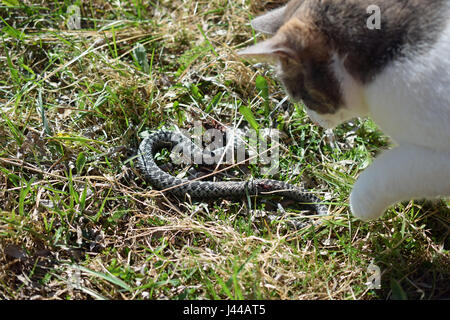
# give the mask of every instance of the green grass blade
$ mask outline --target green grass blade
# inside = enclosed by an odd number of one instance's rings
[[[80,271],[92,276],[100,278],[105,280],[112,284],[113,284],[131,293],[132,289],[132,288],[125,283],[124,281],[109,273],[105,273],[94,271],[92,270],[79,265],[67,265],[71,268],[75,270],[80,270]]]
[[[239,109],[239,112],[243,115],[246,120],[254,130],[258,133],[259,133],[259,125],[254,116],[253,113],[250,108],[245,106],[241,106]]]

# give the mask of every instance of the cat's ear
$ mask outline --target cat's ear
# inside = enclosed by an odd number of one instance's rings
[[[276,9],[269,12],[252,20],[251,24],[253,28],[257,31],[267,34],[275,34],[282,25],[284,17],[286,6]]]
[[[245,49],[238,52],[237,54],[242,57],[247,58],[254,58],[260,60],[276,60],[279,58],[288,58],[294,60],[298,60],[299,58],[297,52],[283,41],[280,41],[280,37],[277,35],[269,39],[258,43]]]
[[[303,60],[313,59],[317,61],[322,61],[328,59],[330,54],[329,44],[325,35],[313,24],[308,22],[304,22],[296,18],[292,18],[281,27],[273,37],[243,50],[237,53],[240,56],[254,58],[261,60],[277,60],[277,58],[287,58],[299,64]]]

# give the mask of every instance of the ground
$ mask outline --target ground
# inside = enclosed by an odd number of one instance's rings
[[[0,299],[408,299],[438,299],[450,297],[449,202],[432,203],[413,201],[395,205],[380,220],[364,223],[352,217],[347,203],[353,182],[375,155],[390,146],[390,142],[369,119],[358,119],[327,132],[310,122],[301,105],[287,100],[269,65],[240,60],[236,55],[237,50],[263,38],[248,25],[251,18],[283,1],[176,0],[172,1],[34,1],[2,0],[0,4],[0,164]],[[281,221],[271,223],[251,217],[254,207],[262,209],[266,204],[249,199],[203,202],[180,199],[153,190],[136,167],[137,147],[147,132],[161,128],[182,128],[191,133],[197,121],[204,128],[277,129],[281,138],[279,171],[273,178],[286,181],[308,189],[327,203],[331,215],[320,224],[294,230]],[[232,180],[264,177],[262,167],[253,163],[224,171],[216,178]],[[373,269],[381,271],[381,286],[378,290],[367,285],[374,273]],[[73,3],[80,8],[79,22],[68,8]],[[186,175],[184,168],[169,168],[173,174]]]

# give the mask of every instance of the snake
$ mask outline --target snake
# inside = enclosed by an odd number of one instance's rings
[[[176,146],[189,153],[202,153],[201,156],[215,156],[209,151],[205,151],[201,148],[192,142],[190,138],[179,132],[163,129],[151,133],[140,142],[137,158],[137,167],[142,173],[145,180],[149,182],[152,187],[161,191],[166,191],[176,196],[184,197],[188,194],[192,199],[207,200],[215,200],[229,198],[241,198],[246,195],[252,196],[275,195],[287,198],[293,200],[306,210],[313,211],[319,216],[324,216],[328,214],[328,208],[324,205],[320,199],[311,193],[305,191],[294,185],[283,181],[268,179],[252,179],[241,181],[202,181],[197,179],[191,180],[184,178],[178,178],[166,172],[159,167],[154,159],[157,152],[164,148],[173,148]],[[290,224],[297,229],[304,227],[307,223],[297,220],[290,221]],[[269,216],[269,220],[273,220],[273,216]]]

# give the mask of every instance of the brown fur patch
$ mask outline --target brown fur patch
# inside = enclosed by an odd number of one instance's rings
[[[340,90],[338,81],[330,70],[331,58],[332,52],[326,37],[314,24],[306,22],[295,17],[293,17],[280,28],[275,36],[281,39],[280,45],[288,48],[296,53],[295,59],[281,59],[281,65],[278,76],[288,92],[295,100],[302,100],[307,107],[319,113],[336,113],[342,102],[342,96]]]
[[[279,29],[278,33],[283,35],[286,40],[284,45],[298,52],[300,61],[305,60],[314,59],[318,61],[323,61],[328,59],[331,53],[329,44],[325,36],[315,25],[308,22],[305,22],[294,17],[288,21]]]

